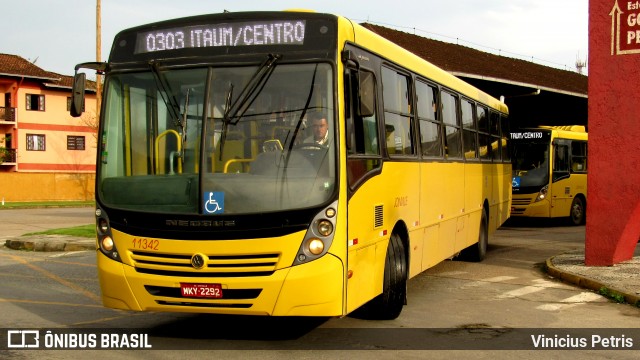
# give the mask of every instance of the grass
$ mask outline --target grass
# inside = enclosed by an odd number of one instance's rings
[[[96,229],[94,224],[87,225],[83,225],[74,227],[54,229],[45,231],[25,234],[22,236],[35,235],[66,235],[79,237],[94,238],[96,237]]]
[[[625,303],[625,296],[613,290],[606,288],[608,287],[603,287],[599,289],[599,294],[604,296],[618,303]]]
[[[62,207],[76,207],[95,206],[95,201],[91,200],[92,201],[49,201],[27,202],[10,202],[6,201],[2,204],[0,202],[0,209],[10,209],[33,208]]]

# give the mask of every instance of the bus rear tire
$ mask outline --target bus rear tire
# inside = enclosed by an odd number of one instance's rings
[[[585,224],[585,209],[584,202],[581,197],[577,196],[573,200],[570,210],[570,217],[569,215],[570,224],[576,226]]]
[[[480,262],[485,259],[488,242],[488,220],[484,209],[481,216],[478,242],[462,250],[459,256],[461,260],[465,261],[476,262]]]
[[[407,263],[405,250],[402,240],[399,235],[393,233],[390,238],[387,250],[384,272],[383,288],[383,292],[356,311],[355,315],[363,318],[375,320],[391,320],[395,319],[399,316],[406,301]]]

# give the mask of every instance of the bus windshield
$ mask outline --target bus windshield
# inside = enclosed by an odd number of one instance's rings
[[[513,177],[519,179],[519,187],[529,187],[534,186],[539,187],[548,184],[550,171],[549,164],[549,143],[513,141],[512,165],[513,169]]]
[[[277,58],[271,57],[261,65],[234,67],[165,68],[152,64],[147,71],[109,74],[105,82],[105,99],[98,171],[98,197],[106,206],[152,212],[215,215],[281,211],[316,206],[331,200],[336,183],[335,136],[332,69],[329,64],[277,64]],[[316,127],[322,127],[319,142]]]

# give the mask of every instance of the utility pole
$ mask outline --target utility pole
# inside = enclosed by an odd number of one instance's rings
[[[101,61],[101,0],[96,0],[96,61],[99,62]],[[100,117],[101,101],[101,88],[102,82],[100,74],[96,74],[96,124]]]

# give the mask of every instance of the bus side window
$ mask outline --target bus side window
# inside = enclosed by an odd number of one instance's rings
[[[353,189],[365,176],[373,170],[379,168],[381,164],[380,156],[375,93],[376,95],[375,82],[375,77],[372,73],[361,70],[352,70],[345,80],[345,93],[348,97],[347,102],[347,133],[349,145],[347,163],[347,174],[349,186]],[[358,102],[359,97],[357,92],[364,92],[373,96],[373,106],[367,110],[369,116],[361,116],[362,111],[357,110],[360,106]],[[356,76],[357,71],[360,71],[360,76]],[[359,78],[361,80],[359,84],[356,84]],[[361,87],[368,87],[362,90]]]
[[[389,68],[383,67],[382,72],[384,112],[385,130],[385,142],[389,156],[406,155],[415,155],[414,132],[412,108],[411,103],[411,83],[409,77]]]
[[[554,182],[569,176],[569,169],[570,171],[569,162],[569,146],[566,144],[558,142],[554,142],[554,150],[553,173],[553,180]]]
[[[441,122],[438,116],[437,106],[438,92],[437,87],[429,85],[420,81],[416,81],[417,104],[421,147],[423,156],[436,157],[443,157],[443,150],[441,132]]]
[[[581,141],[572,141],[571,146],[571,173],[587,173],[587,142]]]
[[[446,92],[441,92],[442,115],[445,126],[445,157],[449,159],[462,159],[462,148],[461,131],[458,119],[458,98],[453,94]]]

